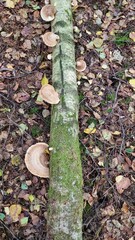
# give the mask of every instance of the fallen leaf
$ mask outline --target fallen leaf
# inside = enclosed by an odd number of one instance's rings
[[[4,207],[4,212],[5,210],[6,215],[9,215],[10,209],[9,211],[9,207]]]
[[[3,171],[4,170],[0,169],[0,178],[3,174]]]
[[[47,75],[44,75],[41,81],[42,86],[48,84],[48,80],[46,76]]]
[[[16,155],[11,158],[11,162],[13,166],[17,166],[21,163],[20,162],[21,159],[19,155]]]
[[[33,225],[37,225],[40,219],[38,216],[32,213],[30,213],[30,214],[32,221]]]
[[[24,200],[28,201],[29,199],[29,194],[27,193],[23,190],[19,193],[18,198],[26,199]]]
[[[121,211],[125,213],[129,212],[129,208],[126,202],[124,202],[122,206]]]
[[[31,45],[31,41],[28,39],[26,39],[23,44],[23,48],[27,50],[28,50],[32,49]]]
[[[132,166],[131,164],[133,170],[135,171],[135,158],[132,162]]]
[[[130,179],[121,175],[120,175],[115,178],[116,182],[116,188],[119,193],[122,194],[126,188],[127,189],[131,184]]]
[[[95,157],[99,157],[101,154],[102,152],[96,145],[94,149],[93,147],[93,150],[92,155]]]
[[[135,32],[130,32],[129,36],[131,40],[132,39],[135,43]]]
[[[117,157],[116,157],[114,158],[113,158],[111,163],[110,166],[111,168],[115,168],[119,163],[119,162]]]
[[[27,129],[28,131],[28,128],[26,124],[22,123],[20,124],[19,125],[19,129],[21,132],[22,135]]]
[[[97,112],[93,111],[93,115],[94,115],[96,119],[100,120],[101,118],[101,117]]]
[[[95,38],[93,41],[93,43],[96,48],[100,48],[101,47],[103,43],[103,39],[99,38]]]
[[[4,213],[0,213],[0,220],[2,220],[3,221],[5,217],[5,214]]]
[[[9,8],[14,8],[17,2],[19,2],[19,0],[6,0],[6,7]]]
[[[131,79],[130,78],[129,82],[131,86],[135,89],[135,78]]]
[[[115,131],[111,133],[114,135],[120,135],[122,133],[118,131]]]
[[[114,50],[112,60],[115,60],[119,62],[120,63],[121,63],[124,57],[122,56],[120,51],[118,50]]]
[[[42,116],[45,118],[49,116],[50,115],[50,111],[46,109],[45,108],[42,112]]]
[[[84,133],[88,134],[92,134],[96,132],[96,128],[86,128],[85,130],[84,128]]]
[[[34,210],[38,212],[40,211],[40,206],[41,205],[37,204],[35,205],[34,206]]]
[[[90,206],[92,206],[94,202],[94,198],[92,197],[93,196],[88,193],[84,193],[83,195],[83,199],[88,202]]]
[[[24,217],[20,219],[20,222],[21,226],[26,226],[28,223],[28,217]]]
[[[104,63],[100,66],[104,69],[108,69],[109,68],[107,64],[105,63]]]
[[[102,132],[103,138],[108,141],[110,141],[110,140],[112,136],[112,132],[106,129],[103,129]]]
[[[114,216],[115,214],[115,209],[113,205],[110,205],[108,206],[103,209],[102,210],[101,208],[102,216]]]
[[[9,214],[13,221],[13,222],[17,222],[19,219],[19,214],[21,213],[22,209],[21,205],[17,204],[14,204],[10,206],[9,210]]]
[[[28,189],[28,185],[26,183],[22,183],[21,186],[22,191],[23,190],[27,190]]]
[[[35,200],[35,196],[31,194],[30,193],[29,198],[30,202],[33,202]]]
[[[25,102],[29,100],[30,96],[27,92],[20,92],[15,94],[14,93],[13,99],[18,103],[20,103]]]

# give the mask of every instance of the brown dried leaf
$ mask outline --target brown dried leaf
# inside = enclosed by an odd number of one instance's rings
[[[13,99],[18,103],[20,103],[25,102],[29,100],[30,96],[27,92],[23,91],[24,92],[20,92],[16,94],[14,94]]]
[[[115,210],[113,205],[110,205],[108,206],[103,209],[101,209],[102,215],[103,216],[111,216],[115,215]]]
[[[132,168],[135,172],[135,158],[132,162]]]
[[[126,177],[124,177],[121,175],[120,175],[115,178],[116,182],[116,188],[119,193],[122,194],[126,188],[127,189],[131,184],[130,179]]]

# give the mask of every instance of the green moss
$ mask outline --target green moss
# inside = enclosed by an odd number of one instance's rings
[[[37,137],[41,135],[42,131],[37,125],[33,126],[32,125],[31,131],[32,137]]]
[[[67,26],[68,25],[66,21],[60,20],[61,21],[57,21],[54,25],[55,29],[56,28],[62,27],[63,28]]]
[[[130,34],[127,32],[122,32],[124,33],[120,33],[116,34],[114,42],[117,46],[121,47],[131,42],[128,35]]]
[[[109,101],[114,101],[115,99],[115,93],[110,93],[106,95],[106,100]]]
[[[69,225],[68,230],[72,230],[72,225],[70,225],[70,220],[72,224],[74,221],[77,222],[79,217],[81,220],[82,214],[83,203],[82,194],[82,171],[80,155],[79,143],[77,134],[73,134],[72,129],[78,129],[77,123],[73,122],[63,124],[57,123],[52,124],[51,128],[51,132],[50,147],[53,146],[53,149],[51,153],[50,160],[50,180],[51,178],[49,193],[49,198],[52,204],[50,202],[49,216],[53,211],[53,215],[55,215],[54,212],[56,212],[56,217],[55,221],[60,221],[61,215],[62,213],[65,219]],[[63,235],[65,239],[73,239],[67,234]],[[68,205],[69,211],[64,210]],[[63,240],[60,236],[59,234],[59,239]],[[54,224],[53,219],[51,224]],[[51,223],[51,218],[50,221]]]
[[[38,107],[34,107],[30,108],[29,112],[30,110],[30,114],[34,114],[38,113],[39,109]]]

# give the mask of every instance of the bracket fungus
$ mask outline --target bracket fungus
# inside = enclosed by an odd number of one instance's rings
[[[44,85],[43,85],[39,91],[39,97],[40,97],[46,102],[52,104],[58,104],[60,100],[59,98],[59,94],[57,93],[52,85],[48,84]]]
[[[52,32],[48,32],[43,35],[41,35],[43,41],[47,46],[52,47],[56,46],[59,39],[59,36],[56,34]]]
[[[78,59],[76,63],[76,69],[78,72],[82,72],[85,71],[85,70],[87,66],[85,61],[81,59]]]
[[[50,4],[43,6],[40,13],[41,17],[44,21],[48,22],[52,21],[55,17],[56,10],[54,6]]]
[[[42,143],[37,143],[29,147],[26,153],[25,158],[25,163],[28,170],[34,175],[45,178],[49,178],[49,168],[47,167],[48,163],[48,157],[45,151],[48,147],[49,146],[45,143],[41,142]]]

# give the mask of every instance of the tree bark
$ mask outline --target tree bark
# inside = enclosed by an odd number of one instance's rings
[[[83,208],[82,187],[82,171],[78,135],[78,98],[75,63],[75,55],[72,20],[71,0],[51,0],[51,4],[55,6],[57,11],[55,19],[52,23],[52,31],[60,36],[60,41],[54,49],[53,52],[53,72],[52,81],[54,87],[60,96],[60,103],[52,106],[51,119],[50,142],[50,147],[52,147],[50,158],[50,184],[49,193],[48,222],[48,240],[82,240],[82,212]]]

